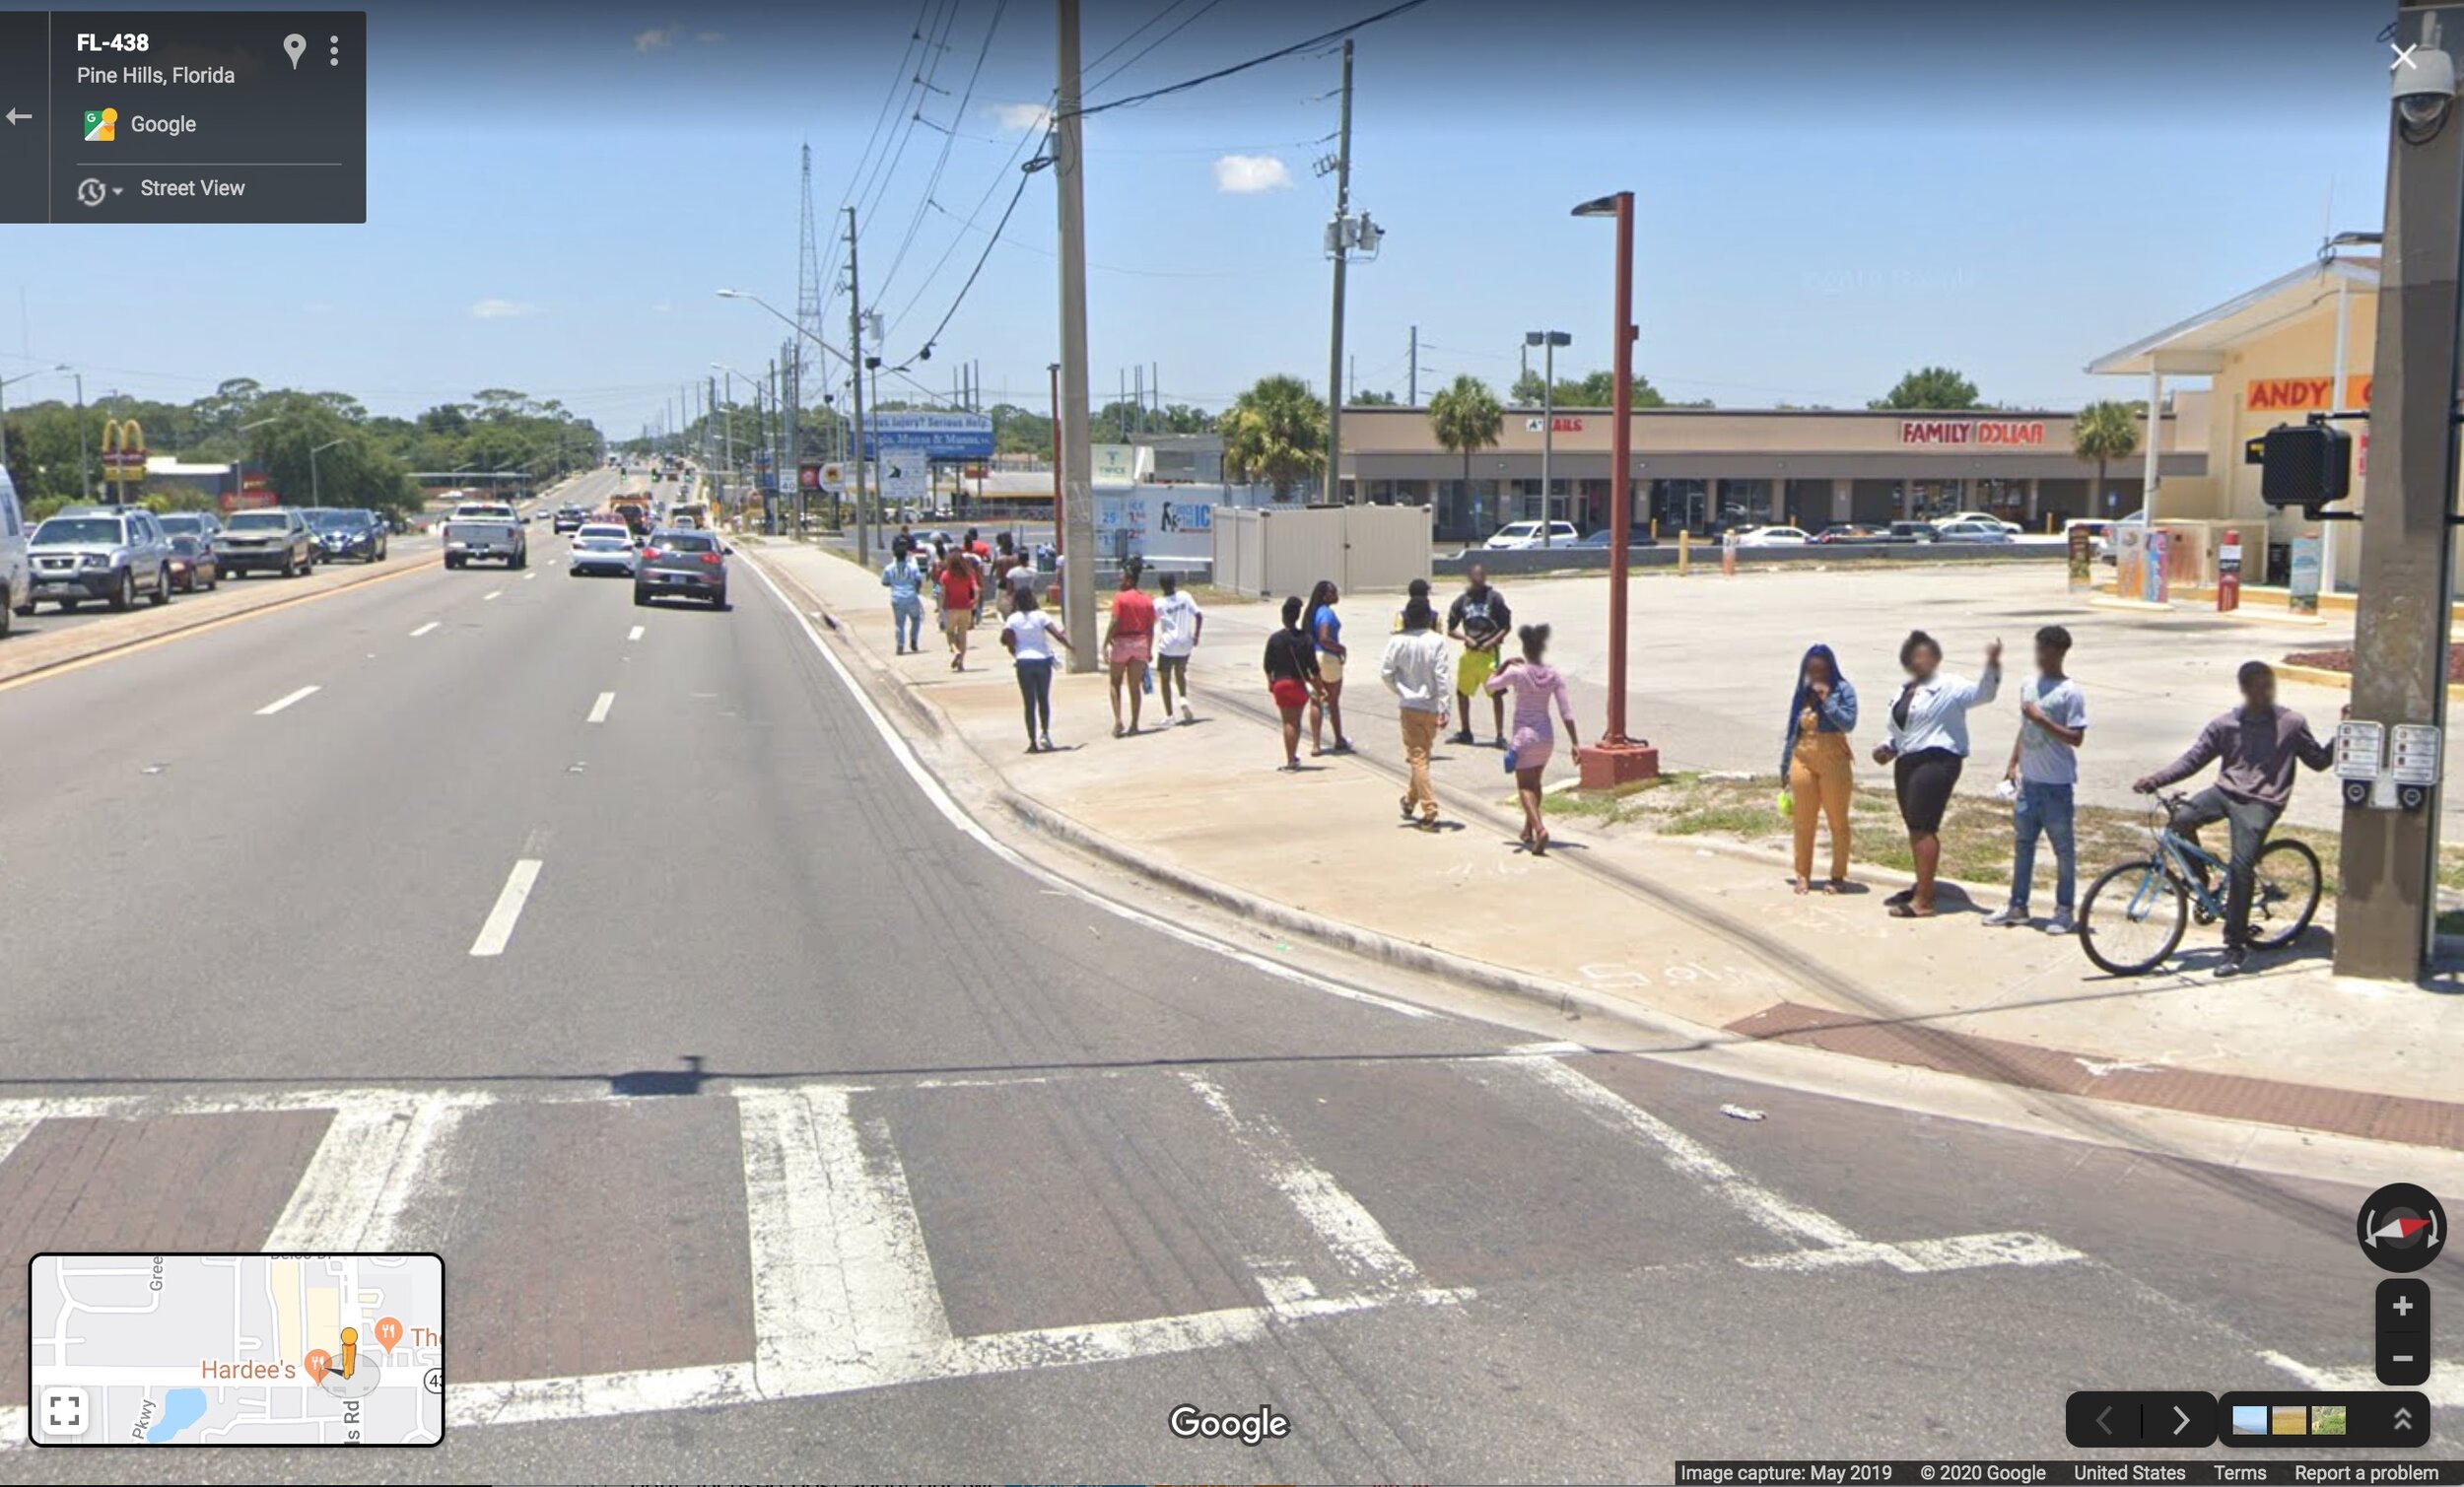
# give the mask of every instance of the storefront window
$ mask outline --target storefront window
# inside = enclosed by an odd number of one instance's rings
[[[1711,503],[1706,481],[1692,479],[1652,479],[1648,485],[1648,519],[1656,521],[1663,533],[1683,529],[1699,532],[1707,531],[1711,517]]]
[[[1731,478],[1718,480],[1718,523],[1724,527],[1771,525],[1777,518],[1774,513],[1771,481],[1757,478]]]

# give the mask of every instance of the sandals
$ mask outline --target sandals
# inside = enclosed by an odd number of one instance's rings
[[[1892,904],[1888,910],[1889,916],[1896,918],[1928,918],[1937,916],[1938,910],[1930,907],[1921,908],[1912,903]]]
[[[1885,906],[1894,909],[1905,906],[1913,902],[1916,890],[1912,887],[1891,895],[1883,901]]]

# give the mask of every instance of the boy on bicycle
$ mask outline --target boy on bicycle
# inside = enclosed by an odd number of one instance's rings
[[[2220,978],[2237,975],[2246,969],[2248,925],[2256,861],[2267,837],[2291,798],[2296,762],[2321,772],[2332,764],[2332,749],[2315,738],[2302,714],[2277,704],[2275,672],[2262,661],[2244,662],[2237,675],[2243,705],[2211,721],[2181,758],[2135,782],[2134,790],[2147,794],[2192,776],[2212,761],[2221,761],[2216,783],[2185,801],[2174,818],[2174,825],[2195,843],[2199,827],[2222,820],[2229,824],[2230,838],[2224,958],[2215,973]]]

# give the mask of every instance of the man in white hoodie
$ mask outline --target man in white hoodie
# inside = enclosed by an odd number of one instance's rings
[[[1391,637],[1380,663],[1379,678],[1398,699],[1403,749],[1410,773],[1407,792],[1402,797],[1402,815],[1408,822],[1416,817],[1421,828],[1434,831],[1438,823],[1438,805],[1429,778],[1431,749],[1450,713],[1453,682],[1453,655],[1447,637],[1435,631],[1434,609],[1424,597],[1413,597],[1403,610],[1401,632]]]

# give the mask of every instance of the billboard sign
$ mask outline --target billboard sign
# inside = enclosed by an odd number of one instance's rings
[[[869,457],[887,451],[923,460],[989,460],[993,454],[992,427],[990,415],[955,412],[895,411],[875,414],[865,420],[864,448]]]

